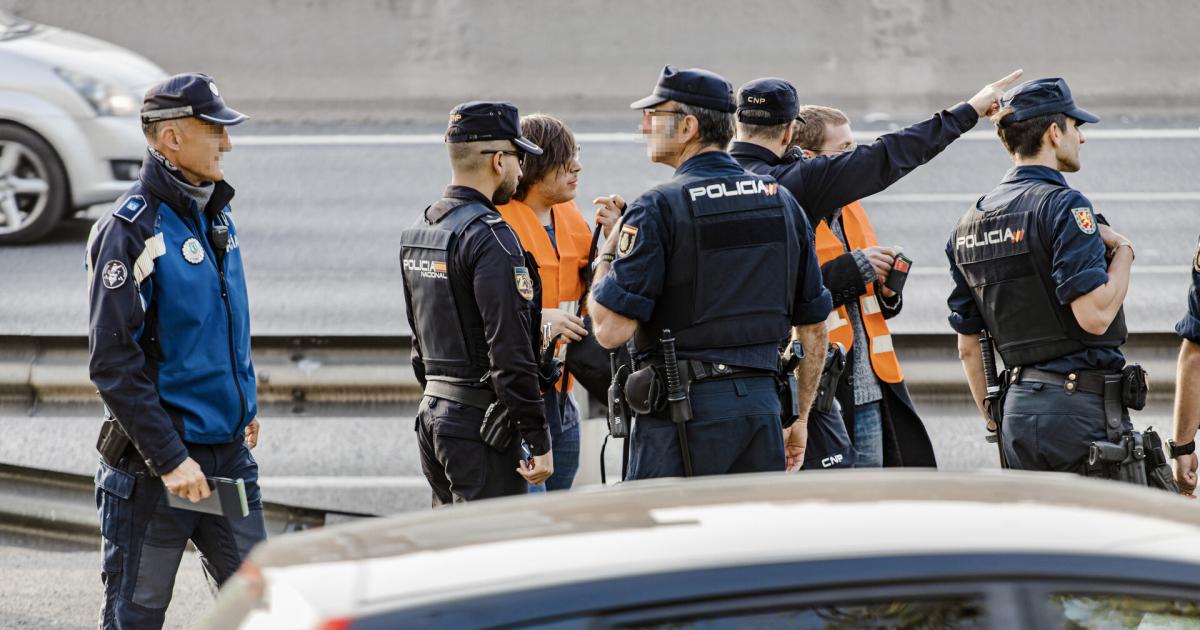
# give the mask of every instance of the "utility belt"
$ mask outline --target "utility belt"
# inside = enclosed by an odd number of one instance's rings
[[[625,382],[624,389],[625,399],[631,409],[638,414],[658,414],[667,408],[667,380],[665,372],[665,364],[659,356],[640,363],[640,368],[629,375]],[[683,359],[678,361],[679,371],[685,390],[693,383],[757,376],[777,376],[777,372],[762,369],[748,368],[704,361]]]
[[[434,380],[428,380],[423,395],[436,397],[452,401],[478,409],[485,410],[497,400],[495,393],[489,388],[474,387],[446,381]]]
[[[1140,410],[1144,408],[1148,391],[1148,374],[1140,365],[1132,364],[1126,366],[1121,372],[1075,371],[1064,374],[1026,367],[1014,367],[1010,373],[1010,383],[1035,382],[1053,386],[1061,387],[1070,395],[1080,392],[1092,393],[1103,397],[1106,410],[1106,424],[1110,430],[1119,428],[1119,416],[1117,425],[1112,425],[1112,416],[1121,412],[1114,408],[1119,405],[1129,409]]]
[[[1013,368],[1011,383],[1035,382],[1062,387],[1069,395],[1081,391],[1102,396],[1103,400],[1107,440],[1091,442],[1084,472],[1086,476],[1117,480],[1141,486],[1148,486],[1176,493],[1178,489],[1160,436],[1151,427],[1142,432],[1121,428],[1125,408],[1137,410],[1144,408],[1148,391],[1147,372],[1140,365],[1127,365],[1119,374],[1094,371],[1079,371],[1061,374],[1030,368]]]

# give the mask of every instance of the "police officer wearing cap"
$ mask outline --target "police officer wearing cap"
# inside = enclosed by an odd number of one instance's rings
[[[632,431],[628,478],[700,475],[795,469],[803,462],[803,422],[793,425],[786,450],[778,388],[780,350],[794,325],[807,348],[825,347],[824,321],[833,306],[824,288],[813,250],[813,232],[798,204],[773,178],[745,172],[724,149],[733,136],[733,86],[712,71],[665,67],[653,94],[630,105],[642,111],[641,133],[646,136],[650,160],[676,168],[674,177],[629,203],[620,225],[605,241],[596,266],[590,304],[597,342],[612,349],[631,340],[639,373],[649,376],[649,395],[633,393],[640,400]],[[814,394],[822,358],[815,352],[804,359],[798,405],[806,412]],[[668,400],[670,380],[665,329],[673,336],[679,375],[688,400]],[[684,403],[690,404],[689,421],[676,423]]]
[[[1085,473],[1089,444],[1132,428],[1119,389],[1125,360],[1120,349],[1127,335],[1122,307],[1135,255],[1132,242],[1103,223],[1088,198],[1068,185],[1062,173],[1079,171],[1083,124],[1100,122],[1096,116],[1076,106],[1065,80],[1052,78],[1025,82],[1004,95],[999,111],[991,118],[1015,165],[996,188],[979,199],[961,218],[946,247],[955,286],[948,300],[951,325],[958,334],[958,347],[974,398],[986,420],[985,383],[978,333],[987,329],[1011,375],[1003,404],[1002,451],[1010,468]]]
[[[1193,496],[1197,482],[1198,461],[1195,452],[1195,437],[1200,425],[1200,244],[1198,244],[1192,263],[1192,283],[1188,296],[1188,311],[1176,326],[1176,332],[1183,338],[1177,365],[1176,388],[1174,408],[1174,437],[1170,446],[1172,455],[1175,459],[1175,478],[1182,494]]]
[[[147,91],[140,117],[149,148],[138,182],[92,229],[86,252],[90,305],[90,375],[109,413],[102,430],[96,493],[103,538],[102,578],[106,590],[99,625],[104,628],[154,628],[162,626],[179,563],[189,539],[202,554],[204,570],[218,586],[231,576],[254,545],[265,538],[257,465],[249,450],[256,445],[258,433],[255,372],[251,361],[248,301],[239,241],[230,205],[235,190],[225,181],[220,158],[232,148],[226,128],[248,118],[225,105],[213,80],[204,74],[181,74],[168,79]],[[206,476],[243,479],[250,516],[228,517],[169,507],[167,492],[197,501],[210,495]]]
[[[517,235],[502,219],[496,207],[510,201],[516,191],[525,154],[541,155],[542,149],[521,135],[518,111],[510,102],[469,102],[453,108],[445,137],[453,175],[442,199],[425,209],[420,219],[402,234],[400,251],[407,316],[413,334],[412,365],[424,392],[415,423],[423,470],[431,487],[433,506],[527,492],[527,483],[540,484],[554,473],[550,437],[545,418],[534,343],[540,344],[540,287],[535,265],[522,249]],[[516,434],[504,439],[485,442],[482,435],[485,414]]]

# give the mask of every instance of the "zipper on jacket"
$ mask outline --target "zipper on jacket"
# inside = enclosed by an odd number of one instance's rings
[[[240,415],[238,425],[242,423],[247,413],[246,398],[240,382],[233,336],[234,332],[232,310],[228,296],[223,260],[223,255],[216,252],[212,245],[203,234],[202,228],[198,239],[208,243],[213,252],[213,262],[218,274],[222,300],[227,316],[227,330],[229,355],[235,387],[238,393]],[[189,229],[194,226],[200,226],[199,221],[189,221]],[[195,213],[191,213],[191,219],[195,219]]]

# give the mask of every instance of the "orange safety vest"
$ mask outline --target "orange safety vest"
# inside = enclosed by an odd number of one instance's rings
[[[591,240],[591,230],[574,201],[554,205],[551,209],[557,246],[557,253],[545,229],[532,208],[520,201],[514,199],[508,203],[498,207],[499,212],[516,233],[523,247],[532,254],[538,265],[542,283],[542,308],[560,308],[561,302],[583,300],[583,284],[580,272],[586,266]],[[565,371],[557,386],[559,390],[569,390],[573,384],[570,375]]]
[[[860,312],[868,339],[870,362],[875,373],[881,381],[888,383],[899,383],[903,381],[903,374],[894,350],[892,337],[875,293],[875,283],[866,286],[866,293],[859,297]],[[865,211],[859,202],[855,201],[842,208],[843,229],[849,249],[836,237],[826,221],[820,221],[816,228],[816,251],[819,263],[823,264],[849,251],[867,248],[878,244],[876,235]],[[830,313],[827,323],[830,341],[842,343],[848,352],[853,345],[854,331],[848,317],[847,308],[843,304]]]

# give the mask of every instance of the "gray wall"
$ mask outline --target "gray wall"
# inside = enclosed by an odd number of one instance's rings
[[[526,0],[205,0],[190,2],[154,0],[0,0],[0,7],[30,19],[84,32],[138,50],[171,71],[201,70],[214,74],[230,101],[263,118],[416,120],[437,123],[455,102],[476,98],[512,98],[526,111],[537,108],[579,118],[627,117],[626,103],[649,92],[663,63],[711,68],[738,84],[757,76],[780,75],[798,84],[804,101],[834,104],[855,113],[882,111],[905,118],[970,97],[981,85],[1021,66],[1029,76],[1066,76],[1083,105],[1105,112],[1170,113],[1196,103],[1200,93],[1200,51],[1193,32],[1200,23],[1200,3],[1166,0],[1012,0],[1005,2],[934,0],[676,0],[672,1]]]

